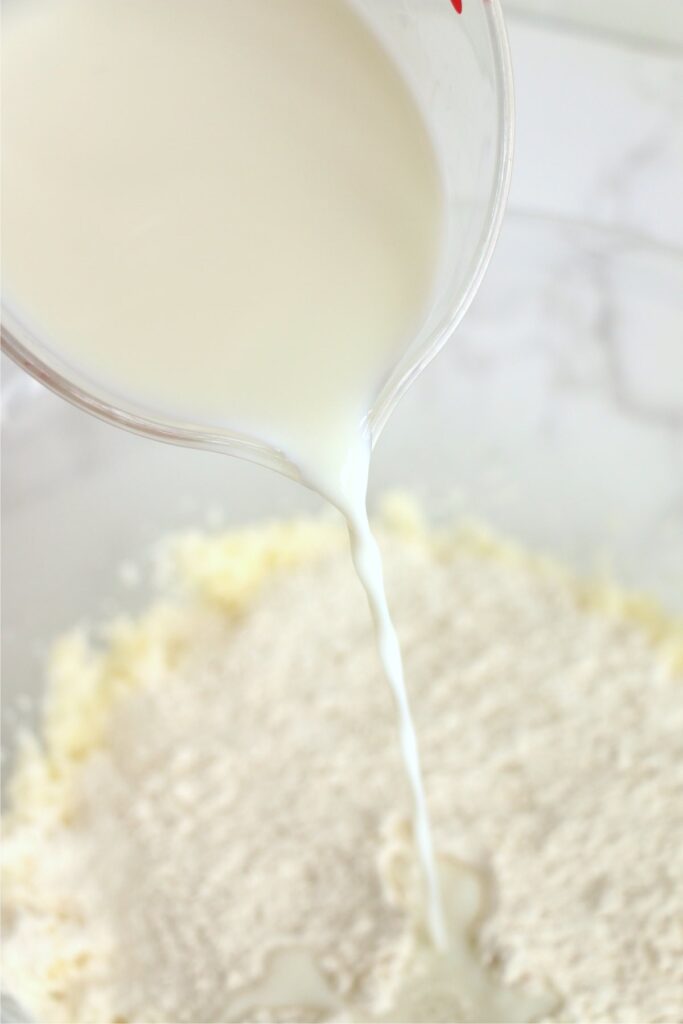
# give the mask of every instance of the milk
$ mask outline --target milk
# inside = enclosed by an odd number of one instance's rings
[[[153,415],[251,435],[286,453],[308,483],[337,505],[348,519],[356,568],[368,594],[385,671],[397,702],[402,750],[414,801],[415,833],[426,882],[432,936],[443,946],[445,929],[417,749],[397,640],[389,615],[378,551],[368,524],[366,505],[369,446],[365,420],[380,386],[427,314],[439,257],[443,201],[438,161],[418,108],[401,75],[360,16],[343,0],[26,0],[7,7],[3,52],[3,191],[4,301],[85,380],[141,404]]]

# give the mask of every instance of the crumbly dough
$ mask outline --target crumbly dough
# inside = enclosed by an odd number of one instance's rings
[[[231,994],[259,978],[269,957],[284,948],[308,949],[335,997],[361,1015],[382,1014],[404,953],[408,915],[396,894],[396,836],[408,836],[409,805],[389,690],[381,675],[365,600],[350,565],[344,533],[335,522],[269,524],[227,535],[177,537],[165,546],[165,561],[182,587],[166,583],[165,596],[140,618],[111,624],[99,646],[76,632],[58,642],[52,661],[43,735],[26,746],[12,783],[4,846],[5,983],[41,1020],[59,1022],[215,1022],[224,1020]],[[648,606],[605,588],[582,589],[568,575],[478,531],[429,532],[402,504],[392,507],[380,527],[390,602],[402,643],[438,852],[475,867],[494,886],[495,902],[476,937],[476,954],[508,984],[551,988],[558,994],[556,1020],[678,1022],[683,1004],[683,688],[682,635]],[[325,1016],[308,1006],[257,1011],[248,1019],[306,1021]],[[412,856],[408,837],[401,856]]]

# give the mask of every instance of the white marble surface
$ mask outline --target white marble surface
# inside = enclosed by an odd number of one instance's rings
[[[548,553],[589,576],[603,575],[637,590],[646,590],[683,612],[683,259],[623,232],[510,213],[482,289],[460,330],[405,399],[380,442],[376,470],[390,486],[400,475],[400,462],[412,469],[413,480],[435,512],[434,494],[459,512],[484,521],[535,550]]]
[[[511,208],[552,214],[626,228],[640,235],[677,247],[683,247],[683,50],[633,42],[624,45],[607,36],[542,25],[513,13],[508,19],[517,93],[517,134],[516,161],[510,200]]]
[[[558,27],[595,33],[600,32],[620,41],[640,45],[644,43],[669,50],[683,47],[683,4],[678,0],[503,0],[506,12],[550,23]]]

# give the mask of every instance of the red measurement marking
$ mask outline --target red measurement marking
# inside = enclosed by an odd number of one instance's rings
[[[451,0],[453,6],[455,10],[458,14],[462,14],[462,0]]]

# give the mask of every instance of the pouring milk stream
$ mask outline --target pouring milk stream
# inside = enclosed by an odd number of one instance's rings
[[[192,0],[29,0],[8,11],[3,59],[4,267],[6,302],[79,373],[162,414],[239,430],[285,452],[307,482],[337,506],[347,518],[356,568],[368,596],[383,666],[397,704],[402,752],[413,796],[415,835],[424,877],[431,936],[438,947],[447,940],[415,734],[403,677],[400,651],[385,597],[380,556],[368,522],[366,499],[370,445],[365,421],[376,393],[428,312],[440,257],[444,199],[438,157],[408,86],[376,38],[346,0]]]

